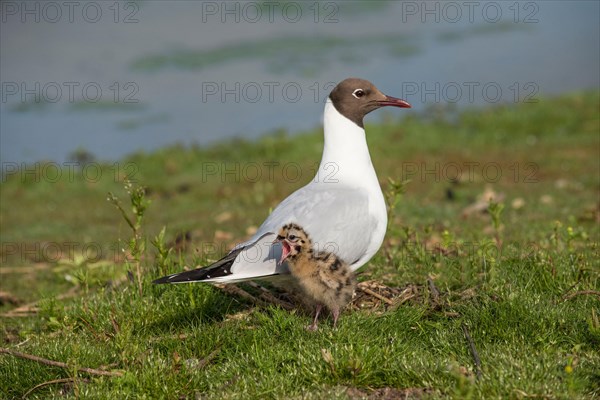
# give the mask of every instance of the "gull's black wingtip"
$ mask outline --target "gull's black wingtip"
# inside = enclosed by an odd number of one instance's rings
[[[152,282],[154,284],[168,284],[190,282],[194,282],[211,281],[215,279],[230,275],[232,274],[231,268],[237,256],[242,250],[244,248],[234,250],[224,257],[210,266],[168,275],[157,279]]]
[[[200,282],[211,278],[210,272],[210,268],[201,268],[187,271],[186,271],[165,276],[157,279],[152,282],[154,284],[169,284],[191,282]]]
[[[174,275],[169,275],[157,279],[153,281],[152,280],[152,284],[163,284],[170,283],[169,279]]]

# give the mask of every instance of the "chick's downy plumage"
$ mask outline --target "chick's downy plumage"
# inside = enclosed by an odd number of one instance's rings
[[[307,232],[299,225],[291,223],[284,226],[280,230],[276,239],[282,243],[282,254],[280,262],[286,261],[292,275],[296,279],[299,286],[304,293],[316,306],[314,322],[307,329],[312,330],[317,330],[317,320],[323,305],[332,312],[335,327],[341,310],[351,301],[356,284],[353,273],[348,264],[336,256],[333,252],[317,251],[313,250],[313,244]]]

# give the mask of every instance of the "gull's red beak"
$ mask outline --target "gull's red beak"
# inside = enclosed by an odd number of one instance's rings
[[[411,106],[407,101],[397,98],[390,96],[386,96],[386,98],[387,99],[378,101],[379,105],[382,106],[393,106],[403,108],[411,108]]]

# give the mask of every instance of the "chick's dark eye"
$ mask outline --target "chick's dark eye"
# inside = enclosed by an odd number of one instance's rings
[[[288,239],[293,241],[297,239],[298,238],[294,235],[292,234],[288,236]]]
[[[352,93],[354,97],[359,98],[363,97],[365,94],[364,90],[360,89],[357,89]]]

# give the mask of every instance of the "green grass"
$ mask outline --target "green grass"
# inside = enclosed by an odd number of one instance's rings
[[[360,273],[359,280],[377,279],[394,286],[418,285],[419,297],[390,310],[344,312],[337,331],[325,320],[316,334],[303,330],[310,317],[302,312],[289,312],[273,306],[257,307],[208,285],[153,286],[149,283],[159,275],[218,258],[231,244],[248,237],[247,227],[257,226],[281,199],[310,180],[321,152],[322,138],[318,130],[291,137],[282,133],[266,136],[255,143],[231,141],[207,149],[172,147],[149,154],[136,154],[119,163],[102,165],[102,177],[95,182],[92,168],[49,180],[50,163],[8,176],[2,184],[0,212],[2,231],[2,288],[24,302],[39,300],[39,312],[28,317],[2,317],[1,346],[69,364],[68,370],[0,354],[0,393],[2,398],[19,398],[37,384],[61,378],[78,378],[73,385],[51,384],[32,391],[31,398],[343,398],[380,392],[378,388],[422,389],[426,398],[591,398],[600,395],[600,299],[592,294],[568,295],[600,289],[599,242],[600,139],[598,91],[542,99],[539,103],[492,107],[461,112],[433,109],[422,115],[411,114],[399,122],[396,112],[382,124],[366,126],[371,153],[383,187],[391,191],[387,178],[395,180],[398,197],[383,248]],[[105,200],[109,191],[117,194],[127,213],[133,216],[123,181],[128,176],[147,189],[148,206],[143,215],[137,241],[131,244],[132,231],[115,207]],[[503,197],[495,225],[490,213],[462,214],[487,187]],[[159,256],[150,242],[166,226],[165,243],[186,232],[192,238],[184,249]],[[482,379],[476,380],[474,362],[461,327],[466,325],[481,359]],[[76,369],[105,367],[124,374],[119,377],[92,377]],[[133,245],[142,250],[139,261],[143,275],[141,296],[137,285],[136,258],[128,255]],[[286,162],[303,171],[299,179],[285,179]],[[463,167],[463,177],[455,182],[448,163]],[[437,303],[426,285],[430,278],[442,294]],[[250,177],[249,162],[261,166],[261,179]],[[60,300],[55,297],[77,286],[77,297]],[[278,162],[271,178],[263,163]],[[16,306],[4,304],[0,311],[6,313]],[[465,164],[474,166],[470,177]]]

